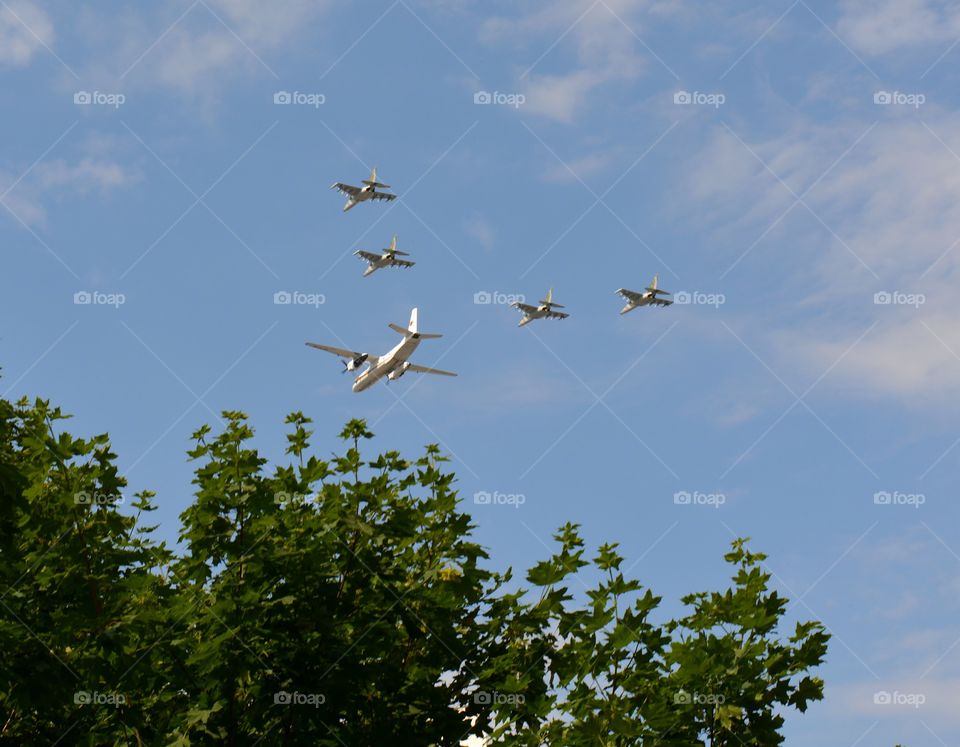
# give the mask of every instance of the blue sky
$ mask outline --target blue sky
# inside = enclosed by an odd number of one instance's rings
[[[566,520],[581,522],[589,542],[619,541],[633,571],[676,611],[680,594],[725,583],[722,555],[734,535],[751,535],[798,619],[821,618],[835,636],[824,675],[828,698],[786,725],[788,745],[936,745],[960,741],[960,535],[957,504],[960,302],[953,286],[960,264],[959,9],[938,0],[695,4],[685,0],[569,0],[521,3],[421,0],[351,4],[300,1],[200,0],[144,9],[91,1],[82,8],[7,0],[0,4],[0,229],[5,269],[0,278],[0,391],[49,397],[75,414],[74,433],[110,432],[131,489],[158,491],[160,535],[175,539],[179,513],[190,501],[189,433],[225,408],[249,412],[264,453],[281,454],[284,414],[301,409],[316,420],[318,451],[338,448],[334,436],[348,417],[367,417],[383,446],[412,453],[436,441],[452,456],[462,494],[497,567],[525,568],[547,554],[551,532]],[[415,304],[424,330],[446,335],[421,345],[416,362],[459,371],[459,379],[413,376],[354,395],[336,360],[302,345],[305,339],[385,353]],[[572,317],[517,329],[518,314],[503,303],[475,304],[479,292],[539,299],[550,286]],[[340,213],[344,201],[328,185],[362,179],[373,164],[401,198]],[[656,272],[663,287],[695,302],[620,315],[616,287],[643,288]],[[394,233],[418,265],[365,278],[352,250],[384,248]],[[323,305],[275,305],[275,292],[323,294]],[[480,491],[523,496],[522,506],[473,504]],[[281,91],[304,93],[321,104],[274,104]],[[874,703],[883,691],[922,705]],[[77,292],[97,293],[98,304],[75,304]],[[499,103],[475,104],[482,91],[500,93]],[[684,492],[699,496],[688,506],[674,501]]]

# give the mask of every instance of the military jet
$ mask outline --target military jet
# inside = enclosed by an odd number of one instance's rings
[[[390,328],[402,335],[403,339],[385,355],[380,356],[309,342],[304,343],[308,346],[337,355],[345,359],[343,372],[359,370],[365,363],[369,366],[359,374],[352,385],[352,392],[360,392],[367,389],[385,376],[389,382],[398,379],[407,371],[457,377],[456,373],[420,366],[409,362],[408,358],[413,354],[423,339],[434,339],[443,336],[439,334],[420,333],[418,329],[418,310],[414,307],[407,328],[390,323]]]
[[[534,320],[542,318],[549,318],[564,319],[568,317],[568,313],[554,311],[553,308],[563,308],[565,307],[552,301],[552,287],[548,292],[545,299],[540,301],[538,306],[534,306],[523,303],[516,302],[512,305],[522,312],[523,316],[518,326],[522,327]]]
[[[384,184],[377,181],[377,171],[374,166],[368,180],[363,180],[363,187],[358,187],[338,182],[331,185],[331,189],[336,189],[349,197],[343,209],[345,213],[357,204],[369,200],[382,200],[391,201],[396,199],[396,195],[375,191],[379,188],[389,189],[390,185]]]
[[[398,237],[394,234],[390,246],[381,254],[377,254],[361,250],[354,251],[355,255],[368,262],[368,265],[363,274],[364,277],[368,276],[377,270],[384,267],[393,266],[407,268],[412,267],[415,263],[411,261],[396,258],[402,256],[409,256],[407,252],[399,251],[396,247]]]
[[[673,301],[657,297],[660,295],[672,295],[671,293],[658,289],[658,275],[655,275],[650,285],[642,292],[636,292],[621,288],[616,291],[627,303],[619,313],[624,314],[638,307],[651,305],[662,306],[672,305]]]

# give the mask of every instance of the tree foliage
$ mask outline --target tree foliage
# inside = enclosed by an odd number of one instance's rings
[[[604,545],[590,558],[575,524],[559,528],[555,554],[531,568],[520,586],[510,570],[495,574],[484,549],[471,539],[474,525],[459,506],[453,475],[436,445],[412,461],[393,450],[366,456],[372,434],[360,419],[346,423],[341,453],[322,458],[311,448],[312,421],[300,412],[288,416],[287,465],[270,465],[252,444],[253,430],[242,412],[225,412],[222,431],[203,426],[193,435],[194,498],[183,513],[178,547],[157,541],[146,519],[155,507],[150,492],[127,499],[108,436],[79,440],[62,430],[62,411],[39,401],[0,402],[0,656],[0,737],[24,744],[255,745],[266,744],[447,746],[480,734],[501,745],[718,746],[780,744],[784,709],[803,709],[823,697],[823,683],[811,673],[826,655],[828,636],[818,622],[799,623],[789,637],[779,631],[788,601],[771,589],[763,558],[738,539],[725,559],[734,569],[730,589],[687,595],[683,618],[658,620],[659,597],[626,574],[616,545]],[[571,584],[583,570],[600,581],[584,588]]]

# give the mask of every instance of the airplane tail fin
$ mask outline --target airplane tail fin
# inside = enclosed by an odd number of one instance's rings
[[[564,308],[564,306],[560,304],[556,303],[552,301],[553,290],[554,289],[550,288],[544,299],[540,301],[540,304],[550,307],[555,308]]]
[[[378,182],[377,177],[377,171],[376,167],[373,167],[370,175],[370,179],[366,180],[363,180],[363,183],[374,187],[389,188],[390,185],[385,184]]]
[[[407,338],[416,337],[419,339],[434,339],[442,337],[442,334],[424,333],[419,332],[418,323],[418,309],[414,308],[411,312],[411,317],[407,328],[405,329],[398,325],[390,324],[391,329],[403,335]]]
[[[663,291],[658,288],[658,274],[655,274],[650,286],[648,286],[646,290],[650,292],[655,296],[658,294],[663,295],[673,295],[669,292]]]
[[[397,242],[397,237],[398,236],[394,235],[390,244],[385,250],[388,254],[396,256],[409,256],[409,253],[401,251],[396,248]]]

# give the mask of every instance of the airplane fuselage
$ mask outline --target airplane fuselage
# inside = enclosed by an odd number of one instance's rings
[[[385,255],[374,261],[370,261],[363,274],[364,277],[368,276],[379,269],[389,266],[393,258],[389,255]]]
[[[624,314],[636,308],[650,305],[655,298],[655,295],[649,292],[645,292],[639,300],[635,301],[628,301],[620,313]]]
[[[378,357],[356,378],[352,387],[352,392],[360,392],[367,389],[383,378],[398,370],[402,373],[405,364],[419,346],[421,340],[418,333],[405,338],[386,354]]]
[[[369,200],[375,191],[375,187],[368,185],[364,185],[356,195],[349,198],[343,209],[344,212],[348,211],[356,205],[364,201]]]
[[[521,327],[535,320],[545,317],[549,311],[548,307],[541,305],[534,311],[524,313],[524,315],[518,325]]]

